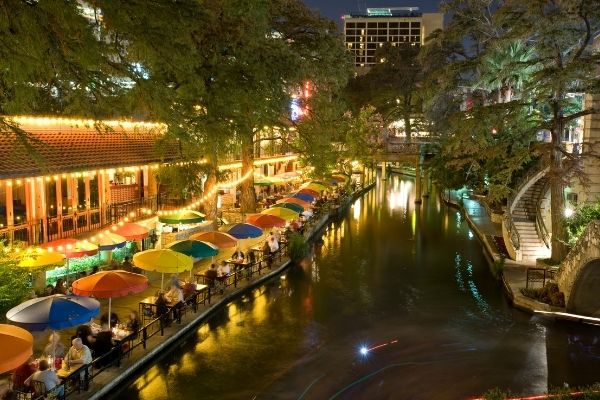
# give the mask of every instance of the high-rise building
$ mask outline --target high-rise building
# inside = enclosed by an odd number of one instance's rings
[[[427,36],[436,30],[443,28],[443,13],[420,13],[418,7],[389,7],[387,8],[368,8],[366,13],[349,14],[344,16],[344,30],[346,47],[355,55],[355,66],[360,67],[368,67],[376,64],[375,53],[377,49],[387,43],[394,45],[405,44],[416,46],[423,45]]]

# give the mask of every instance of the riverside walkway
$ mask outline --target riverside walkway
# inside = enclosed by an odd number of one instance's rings
[[[505,291],[515,307],[528,312],[545,311],[564,311],[564,308],[552,307],[547,304],[539,302],[522,294],[520,290],[526,288],[527,282],[527,269],[535,266],[530,263],[521,263],[513,261],[506,256],[495,238],[502,238],[502,228],[501,224],[492,222],[485,208],[478,200],[470,198],[460,197],[459,193],[455,191],[451,191],[442,193],[443,201],[461,210],[467,222],[482,243],[486,254],[491,258],[493,263],[503,263],[501,275]]]
[[[232,273],[227,280],[227,285],[223,292],[204,290],[191,298],[187,298],[186,304],[180,311],[180,320],[165,321],[164,317],[153,315],[146,319],[138,333],[125,338],[107,354],[76,370],[71,369],[69,373],[63,380],[67,399],[98,399],[111,398],[141,370],[159,359],[197,330],[214,313],[230,302],[257,289],[267,281],[283,272],[291,263],[285,248],[275,255],[273,262],[269,264],[266,259],[259,259],[250,269]],[[373,184],[325,207],[305,224],[303,233],[305,240],[309,240],[323,228],[331,218],[347,207],[355,199],[371,188]],[[132,311],[138,311],[140,302],[144,299],[155,294],[161,287],[161,275],[156,273],[146,273],[150,283],[149,287],[141,293],[112,300],[112,310],[122,320]],[[196,274],[205,271],[212,260],[207,260],[195,266]],[[263,242],[264,238],[246,240],[244,244],[248,248]],[[62,341],[66,344],[70,331],[64,331]],[[106,300],[101,300],[102,311],[107,310],[108,304]],[[219,255],[219,259],[229,258],[231,251]],[[46,343],[38,340],[37,347]],[[179,278],[188,278],[184,272]],[[35,355],[41,353],[34,350]]]

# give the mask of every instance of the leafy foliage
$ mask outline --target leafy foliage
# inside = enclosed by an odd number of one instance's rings
[[[593,220],[600,220],[600,199],[592,203],[583,203],[577,206],[574,214],[570,217],[565,219],[564,223],[565,223],[568,234],[568,244],[571,246],[575,245],[581,235],[585,230],[588,224]]]
[[[2,243],[0,243],[0,314],[3,319],[9,309],[17,305],[30,296],[31,292],[31,277],[28,270],[18,267],[19,258],[16,254],[12,252]]]
[[[288,254],[291,260],[295,262],[300,260],[308,255],[309,246],[304,237],[298,233],[294,232],[289,235],[288,240],[288,250],[289,248]]]

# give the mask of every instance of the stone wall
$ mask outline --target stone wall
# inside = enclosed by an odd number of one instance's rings
[[[593,261],[600,259],[600,220],[596,220],[589,223],[584,233],[562,263],[556,280],[560,289],[565,294],[565,302],[568,310],[570,296],[577,280],[582,274],[584,267]]]

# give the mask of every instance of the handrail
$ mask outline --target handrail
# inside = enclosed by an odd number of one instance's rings
[[[504,224],[506,228],[515,251],[520,249],[520,235],[514,223],[512,213],[517,201],[517,196],[523,192],[524,188],[531,185],[531,182],[535,176],[545,171],[548,167],[539,160],[527,173],[522,179],[516,190],[513,193],[507,200],[507,205],[506,212],[504,216]]]
[[[520,235],[514,223],[514,221],[510,212],[506,212],[504,218],[504,224],[508,233],[514,249],[516,250],[520,250]]]
[[[537,202],[536,207],[536,230],[538,234],[542,239],[547,248],[550,249],[551,247],[550,240],[550,235],[548,231],[547,227],[542,216],[541,208],[541,204],[544,198],[543,194],[547,191],[549,184],[549,180],[544,185],[542,189],[541,194]]]

